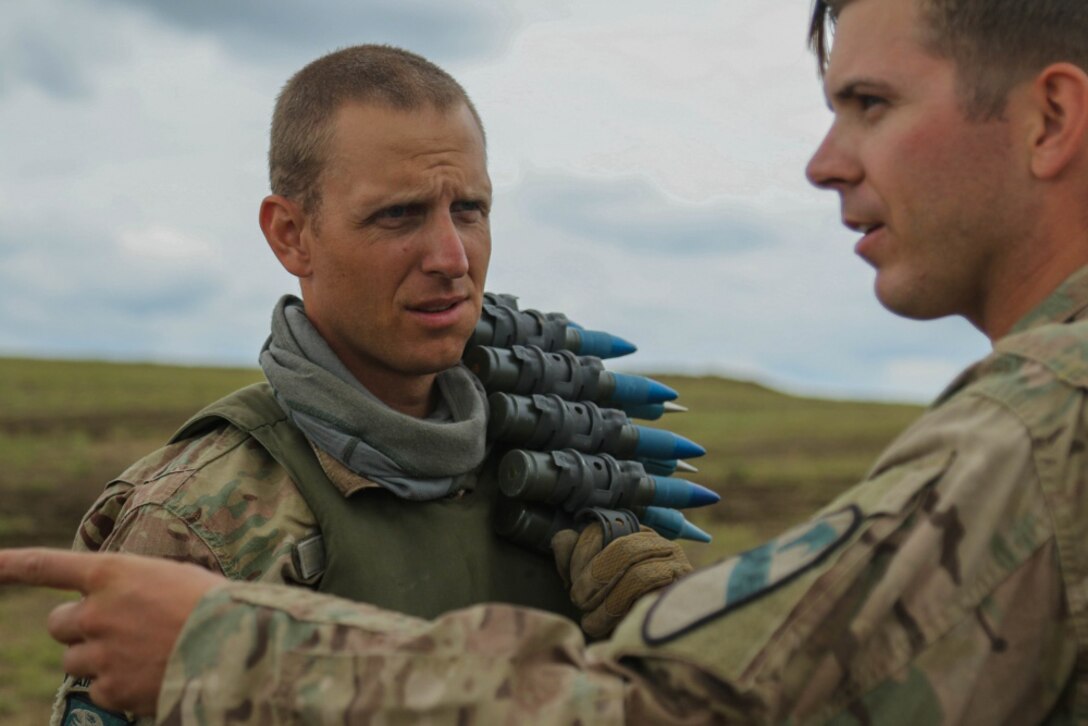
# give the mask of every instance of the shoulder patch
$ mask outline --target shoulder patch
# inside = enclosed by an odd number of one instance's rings
[[[665,643],[729,612],[767,595],[820,563],[853,533],[861,520],[861,514],[856,506],[850,506],[790,529],[766,543],[682,579],[666,590],[651,607],[643,624],[643,639],[652,645]]]
[[[129,726],[136,721],[130,720],[120,713],[105,710],[95,705],[84,694],[72,694],[67,697],[62,726]]]

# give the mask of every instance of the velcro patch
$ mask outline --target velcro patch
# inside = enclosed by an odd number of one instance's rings
[[[773,540],[682,579],[665,591],[650,609],[643,624],[643,639],[652,645],[665,643],[731,611],[767,595],[820,563],[852,534],[861,520],[861,513],[854,505],[793,528]]]
[[[67,697],[64,717],[62,721],[62,726],[129,726],[136,722],[126,718],[124,714],[105,710],[92,703],[88,697],[83,694],[75,693]]]

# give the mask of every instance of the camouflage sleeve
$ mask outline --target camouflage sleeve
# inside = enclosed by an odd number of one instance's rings
[[[131,553],[193,563],[220,574],[225,574],[219,559],[204,540],[189,525],[175,514],[159,506],[146,505],[130,511],[118,522],[112,534],[103,542],[102,551]]]
[[[105,539],[111,534],[133,489],[133,485],[127,481],[117,480],[109,484],[85,514],[79,525],[71,548],[76,551],[101,551]]]
[[[195,563],[223,575],[223,570],[210,548],[188,523],[162,506],[145,504],[134,508],[131,501],[134,485],[119,479],[109,485],[88,511],[79,525],[73,544],[73,550],[80,551],[126,552]]]
[[[80,524],[76,545],[91,549],[132,553],[195,563],[231,579],[313,585],[299,574],[294,557],[295,545],[316,532],[316,521],[289,474],[255,441],[242,432],[227,426],[198,438],[170,445],[138,462],[108,487]]]
[[[253,503],[257,498],[239,482],[246,478],[237,472],[264,471],[243,443],[241,435],[228,431],[156,450],[131,466],[120,478],[110,483],[82,519],[72,547],[77,550],[125,552],[194,563],[217,573],[238,579],[253,575],[279,582],[293,574],[289,543],[285,545],[264,530],[283,523],[264,510],[276,511],[285,490],[292,494],[295,489],[271,488],[282,495],[269,497],[271,502]],[[117,724],[135,723],[133,719],[97,707],[88,697],[89,681],[66,676],[57,694],[51,722],[54,726],[88,723]]]
[[[300,591],[236,585],[207,597],[190,619],[171,658],[158,705],[163,723],[272,722],[392,722],[411,717],[437,723],[589,723],[640,722],[663,723],[1035,723],[1066,711],[1078,651],[1048,503],[1039,487],[1037,439],[1027,434],[1019,417],[983,397],[969,397],[931,412],[894,444],[867,479],[810,520],[766,544],[692,575],[659,595],[641,601],[609,640],[586,649],[574,624],[546,614],[500,606],[477,606],[428,623]]]
[[[144,506],[117,517],[130,486],[122,481],[111,484],[85,517],[73,547],[78,550],[87,548],[88,543],[95,543],[95,550],[134,553],[194,563],[221,574],[222,570],[210,549],[195,533],[174,515],[159,507]],[[76,726],[87,723],[117,726],[124,724],[149,724],[151,720],[137,720],[124,714],[107,711],[95,705],[88,696],[90,681],[66,676],[55,698],[51,725],[56,726]]]
[[[1024,426],[1022,415],[985,396],[968,395],[928,413],[887,451],[866,481],[847,492],[811,520],[761,546],[683,579],[653,602],[643,601],[602,649],[609,658],[633,662],[655,688],[655,696],[682,711],[709,703],[736,705],[751,721],[800,723],[1037,723],[1068,709],[1078,648],[1047,489],[1066,485],[1040,477],[1040,463],[1046,443]],[[1055,424],[1054,441],[1084,440],[1078,406],[1056,405],[1051,410],[1070,419]],[[1056,466],[1076,489],[1081,468]]]
[[[134,488],[130,482],[118,480],[109,484],[81,521],[73,545],[75,551],[126,551],[194,562],[219,572],[207,547],[201,547],[198,539],[192,536],[178,538],[170,537],[165,544],[152,545],[144,535],[156,539],[154,532],[180,531],[175,517],[161,510],[154,511],[144,510],[141,517],[122,514]],[[109,711],[94,704],[89,697],[90,680],[66,675],[56,695],[50,722],[51,726],[79,726],[83,724],[102,724],[106,726],[119,726],[131,724],[149,725],[150,720],[138,720],[127,714]]]
[[[273,723],[384,723],[394,720],[440,724],[545,723],[622,723],[623,681],[589,667],[582,634],[574,623],[550,613],[501,605],[476,606],[427,621],[300,589],[248,584],[232,584],[208,595],[189,619],[168,666],[158,704],[159,724]]]

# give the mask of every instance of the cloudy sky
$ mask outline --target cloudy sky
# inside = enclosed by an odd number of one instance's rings
[[[306,4],[281,0],[0,0],[0,287],[0,354],[253,365],[277,296],[298,288],[269,253],[256,224],[258,203],[267,191],[265,165],[268,120],[276,92],[290,74],[325,51],[360,42],[388,42],[422,53],[452,72],[470,92],[488,128],[491,169],[496,189],[490,290],[518,294],[526,307],[563,311],[584,325],[613,331],[637,343],[641,351],[613,368],[738,375],[797,392],[926,401],[964,364],[986,352],[986,340],[960,320],[918,324],[890,316],[871,296],[872,271],[851,253],[855,237],[839,225],[836,198],[806,185],[802,167],[830,121],[804,41],[809,0],[675,0],[460,0],[331,0]]]

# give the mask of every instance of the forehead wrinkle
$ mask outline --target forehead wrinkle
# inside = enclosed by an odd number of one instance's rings
[[[453,187],[467,192],[481,186],[485,189],[490,189],[490,181],[486,166],[480,159],[478,167],[475,162],[461,163],[456,157],[474,156],[474,154],[466,154],[462,149],[453,149],[448,151],[438,152],[422,152],[416,155],[412,161],[424,161],[422,168],[416,167],[407,172],[412,176],[419,174],[420,178],[417,188],[424,193],[436,184],[441,189]]]
[[[468,176],[457,166],[451,164],[450,168],[454,173],[443,173],[415,179],[404,180],[390,184],[388,179],[378,184],[372,180],[361,188],[358,200],[362,204],[385,205],[425,204],[446,196],[457,199],[468,197],[488,197],[490,193],[490,181],[485,178],[482,184],[474,184],[470,182]]]

